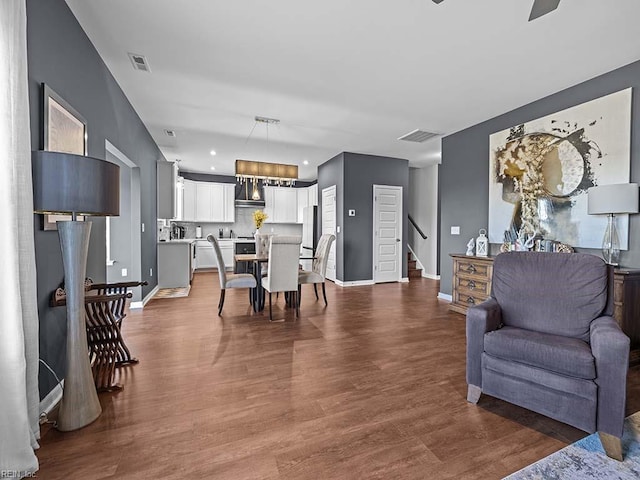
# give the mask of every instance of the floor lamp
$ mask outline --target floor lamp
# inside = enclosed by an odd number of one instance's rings
[[[32,164],[34,199],[34,211],[38,213],[71,215],[72,221],[57,221],[63,262],[66,297],[67,327],[66,348],[66,369],[62,399],[58,413],[57,428],[62,431],[71,431],[84,427],[99,417],[101,409],[92,375],[87,342],[84,303],[84,285],[91,221],[77,221],[77,216],[104,216],[119,215],[119,167],[106,161],[83,156],[47,151],[33,151]]]
[[[620,244],[615,221],[615,214],[634,214],[639,212],[639,188],[637,183],[627,183],[625,184],[613,184],[596,186],[588,189],[588,214],[593,215],[608,215],[608,222],[602,245],[603,257],[607,264],[614,265],[618,265],[620,254]]]

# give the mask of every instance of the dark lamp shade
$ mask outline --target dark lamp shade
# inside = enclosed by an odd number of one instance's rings
[[[588,189],[588,214],[593,215],[618,214],[634,214],[639,212],[639,188],[637,183],[627,183],[625,184],[612,184],[596,186]]]
[[[119,188],[120,184],[119,173],[119,166],[106,161],[89,157],[64,153],[45,151],[32,151],[32,160],[33,190],[34,198],[34,211],[38,213],[57,213],[100,216],[119,216]]]

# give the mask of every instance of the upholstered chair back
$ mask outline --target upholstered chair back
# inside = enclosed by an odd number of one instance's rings
[[[325,279],[328,260],[331,247],[336,237],[332,234],[323,234],[319,239],[312,265],[312,271],[320,275]]]
[[[207,236],[207,240],[213,245],[218,267],[218,273],[219,275],[220,287],[225,290],[227,281],[225,266],[221,250],[216,237],[211,234]]]
[[[297,291],[298,287],[298,271],[301,240],[301,236],[286,236],[276,235],[271,238],[269,249],[268,276],[269,292],[278,292]]]
[[[589,254],[575,253],[509,252],[498,255],[494,260],[494,264],[491,296],[497,300],[502,310],[502,320],[505,325],[562,336],[589,340],[591,321],[604,314],[611,314],[611,304],[608,294],[609,274],[607,265],[598,257]]]
[[[255,236],[256,254],[258,256],[266,256],[269,252],[269,242],[273,235],[271,234],[259,234]]]

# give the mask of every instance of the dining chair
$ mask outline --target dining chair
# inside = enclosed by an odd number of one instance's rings
[[[223,308],[225,297],[225,291],[229,288],[256,288],[257,284],[255,277],[251,274],[231,274],[226,272],[221,250],[216,237],[212,235],[208,235],[207,240],[213,245],[218,267],[218,272],[221,291],[218,307],[218,315],[220,316]]]
[[[256,256],[267,256],[269,252],[269,243],[274,234],[257,234],[255,236],[255,240]],[[268,265],[264,262],[261,266],[261,274],[264,278],[267,274]]]
[[[273,320],[272,313],[272,293],[277,292],[290,292],[292,301],[291,304],[295,306],[297,317],[299,313],[297,298],[298,286],[298,271],[301,236],[294,236],[278,235],[271,238],[269,245],[269,259],[266,277],[262,279],[262,285],[265,291],[269,292],[269,312],[270,320]]]
[[[328,305],[327,300],[325,286],[325,282],[328,259],[331,247],[336,237],[332,234],[323,234],[320,238],[317,245],[312,264],[312,271],[301,270],[298,274],[298,303],[301,299],[301,288],[302,284],[313,284],[315,295],[317,300],[319,299],[317,289],[317,284],[322,284],[322,291],[325,305]]]

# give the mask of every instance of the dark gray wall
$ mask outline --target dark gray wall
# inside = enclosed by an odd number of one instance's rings
[[[631,64],[582,83],[444,138],[442,142],[442,161],[439,185],[440,198],[441,252],[440,256],[441,292],[450,294],[452,290],[452,263],[449,254],[455,252],[464,252],[469,238],[477,237],[479,228],[488,228],[488,193],[489,135],[496,132],[597,98],[630,87],[634,87],[632,107],[631,164],[631,182],[640,182],[640,136],[637,129],[640,124],[640,97],[637,90],[640,85],[640,61]],[[630,220],[629,250],[621,254],[621,265],[640,267],[640,215],[631,215]],[[450,236],[450,228],[453,224],[461,227],[461,236]],[[582,251],[600,255],[600,250],[580,249]],[[491,252],[496,253],[499,247],[493,244]]]
[[[318,167],[318,229],[321,234],[322,227],[322,190],[336,184],[336,226],[343,226],[344,192],[344,153],[341,153]],[[336,279],[344,281],[344,275],[343,260],[344,256],[343,251],[343,233],[336,234],[336,251]]]
[[[402,276],[407,277],[407,259],[408,224],[407,220],[409,191],[409,169],[407,160],[378,156],[344,152],[318,167],[319,206],[321,202],[321,191],[334,184],[337,188],[336,201],[337,225],[341,227],[341,232],[337,236],[336,245],[337,279],[346,282],[372,280],[373,258],[373,185],[391,185],[403,187],[403,257]],[[356,209],[356,217],[350,217],[344,213],[349,209]]]
[[[27,0],[27,33],[32,149],[42,149],[42,101],[41,84],[45,83],[61,96],[88,121],[88,156],[104,159],[106,138],[140,168],[141,190],[141,220],[145,225],[145,232],[141,234],[142,279],[150,283],[143,291],[144,296],[156,286],[156,276],[149,277],[151,267],[156,273],[156,163],[162,156],[157,146],[66,4],[63,0]],[[38,301],[40,324],[40,356],[63,378],[64,372],[66,321],[64,308],[49,308],[50,295],[63,280],[63,269],[57,232],[41,231],[39,216],[34,216],[36,250]],[[96,281],[104,281],[106,277],[105,252],[105,224],[103,218],[94,218],[92,227],[87,274]],[[55,385],[55,379],[43,368],[40,375],[40,393],[43,398]],[[142,75],[139,81],[146,81]]]
[[[352,153],[344,153],[344,200],[342,212],[343,218],[343,229],[344,281],[370,280],[373,276],[373,185],[401,186],[403,190],[402,203],[402,232],[403,236],[402,249],[402,277],[407,277],[407,244],[409,240],[407,215],[409,206],[409,173],[408,160],[377,156]],[[345,213],[350,209],[356,209],[356,217],[350,217]]]

